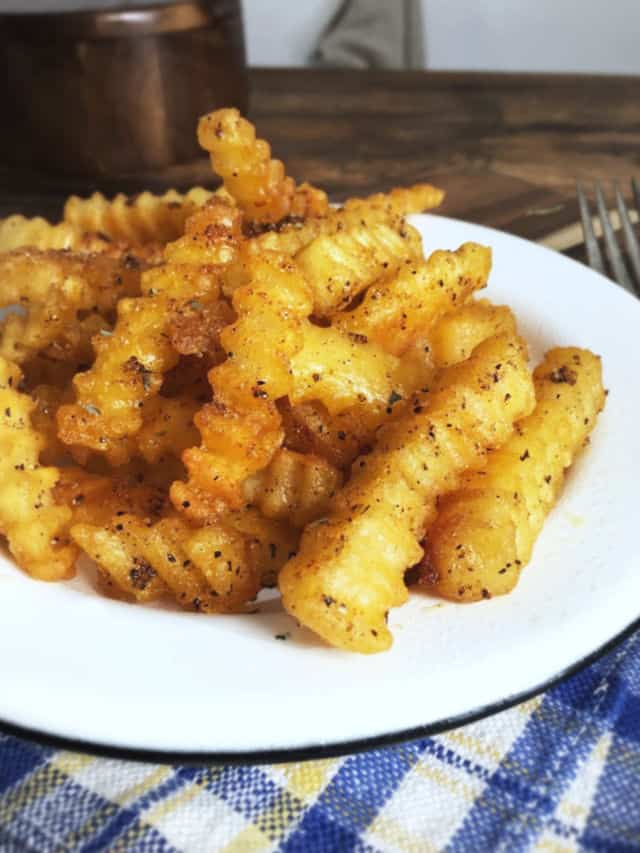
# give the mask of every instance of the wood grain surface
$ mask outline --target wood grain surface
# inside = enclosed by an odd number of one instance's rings
[[[431,180],[448,191],[442,213],[494,226],[535,240],[577,220],[575,181],[626,180],[634,173],[640,175],[640,103],[637,78],[606,76],[415,72],[378,72],[259,69],[251,72],[251,118],[293,175],[320,184],[335,200],[417,181]],[[87,194],[97,187],[109,192],[212,182],[208,164],[204,159],[161,175],[132,175],[118,182],[78,180],[4,171],[0,214],[12,211],[57,215],[63,196],[72,191]]]

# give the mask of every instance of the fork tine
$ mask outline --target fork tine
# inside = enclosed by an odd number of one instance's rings
[[[615,182],[614,187],[615,189],[616,201],[629,257],[635,278],[632,284],[636,294],[640,296],[640,243],[633,228],[626,205],[617,182]]]
[[[631,179],[631,183],[634,196],[636,209],[637,209],[640,216],[640,187],[635,177]]]
[[[633,284],[625,266],[621,250],[618,244],[610,221],[607,207],[600,184],[596,183],[595,189],[596,195],[596,203],[604,237],[606,255],[612,267],[616,281],[623,287],[632,292],[634,291]]]
[[[589,266],[606,276],[604,262],[596,236],[593,227],[593,223],[585,193],[581,184],[578,182],[577,191],[580,214],[586,249]]]

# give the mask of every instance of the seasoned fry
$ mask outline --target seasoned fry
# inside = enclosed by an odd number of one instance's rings
[[[373,452],[355,461],[351,481],[334,497],[328,517],[306,527],[297,556],[283,567],[278,578],[284,605],[293,616],[333,645],[367,654],[387,649],[393,640],[385,622],[388,610],[405,602],[408,594],[402,578],[406,569],[417,562],[422,553],[419,545],[425,526],[433,518],[438,494],[456,487],[465,468],[480,465],[487,449],[503,443],[510,436],[514,421],[531,411],[534,401],[533,385],[519,344],[507,338],[494,338],[480,345],[469,360],[451,369],[441,381],[440,390],[416,404],[413,413],[383,429]]]
[[[436,251],[425,261],[406,263],[398,274],[370,288],[359,306],[352,311],[342,313],[334,318],[334,325],[340,329],[365,336],[395,355],[401,355],[415,339],[428,333],[430,327],[446,312],[464,303],[473,292],[486,286],[491,264],[491,251],[479,244],[465,243],[456,252]]]
[[[230,304],[223,298],[212,302],[205,302],[194,300],[179,304],[173,311],[168,323],[168,332],[173,348],[182,355],[209,356],[221,360],[224,355],[220,342],[220,333],[224,327],[234,322],[236,316]]]
[[[416,260],[422,257],[422,247],[420,234],[408,224],[398,230],[383,222],[374,222],[368,226],[364,220],[355,227],[337,232],[332,235],[319,235],[296,255],[296,262],[312,288],[314,299],[314,315],[327,316],[348,306],[352,299],[383,275],[393,275],[408,260]]]
[[[177,306],[195,299],[215,301],[219,296],[221,267],[232,259],[240,233],[240,219],[236,210],[218,198],[213,198],[189,219],[185,236],[165,248],[165,265],[145,271],[142,282],[143,297],[135,299],[122,299],[118,304],[118,319],[111,337],[95,337],[96,359],[91,369],[76,376],[74,382],[78,403],[61,407],[58,414],[59,434],[63,442],[82,446],[109,455],[115,464],[127,461],[130,453],[122,440],[139,432],[143,424],[144,403],[159,393],[164,374],[177,364],[179,355],[172,346],[167,330],[168,319]]]
[[[468,358],[473,350],[481,341],[493,336],[502,335],[515,336],[517,332],[516,321],[512,311],[508,306],[497,306],[484,299],[469,302],[450,313],[443,316],[434,326],[428,336],[431,359],[436,368],[442,368],[459,363]]]
[[[60,474],[56,467],[43,467],[38,459],[44,442],[29,421],[35,405],[31,398],[20,390],[21,373],[18,366],[0,357],[0,442],[2,449],[0,456],[0,530],[7,539],[11,552],[20,566],[31,575],[42,580],[59,580],[73,576],[76,551],[65,542],[65,532],[72,513],[68,508],[56,505],[53,491]]]
[[[260,526],[246,512],[236,525],[232,515],[225,522],[197,529],[192,528],[184,519],[171,515],[153,523],[139,516],[124,513],[116,515],[106,526],[87,523],[75,524],[71,532],[75,541],[100,567],[103,584],[117,593],[139,601],[150,601],[170,594],[184,609],[212,613],[243,612],[259,591],[263,577],[273,574],[278,552],[280,565],[289,552],[288,536],[282,527],[272,522]],[[271,556],[261,561],[266,549]],[[265,536],[266,548],[262,541]]]
[[[536,539],[562,488],[565,472],[593,429],[605,400],[599,358],[588,351],[575,348],[558,348],[550,351],[534,373],[537,404],[533,413],[517,424],[516,430],[509,440],[489,456],[486,467],[465,476],[460,489],[441,499],[437,518],[428,531],[420,581],[441,596],[457,601],[474,601],[509,592],[515,587],[524,566],[529,562]]]
[[[115,241],[123,241],[133,246],[156,242],[164,243],[175,240],[183,234],[186,220],[209,200],[214,193],[201,187],[194,187],[184,194],[172,189],[160,196],[145,191],[131,198],[120,193],[110,200],[98,192],[85,199],[71,195],[64,207],[64,222],[69,224],[79,232],[98,232]]]
[[[20,305],[21,314],[11,313],[3,320],[0,341],[0,355],[21,364],[37,353],[51,347],[49,355],[67,360],[86,355],[87,335],[100,328],[109,329],[108,322],[102,318],[110,314],[121,297],[139,294],[141,270],[140,264],[130,259],[118,259],[105,256],[77,255],[66,252],[23,249],[0,256],[0,279],[2,283],[0,302],[1,306]]]
[[[78,252],[100,252],[110,247],[110,240],[103,235],[86,233],[85,231],[65,222],[53,225],[40,216],[30,219],[18,214],[0,220],[0,252],[2,253],[25,247],[29,247],[40,250],[70,250]]]
[[[288,400],[279,402],[285,436],[284,442],[285,448],[304,454],[311,454],[322,457],[338,469],[346,470],[353,460],[363,451],[367,441],[375,431],[384,418],[379,409],[366,406],[354,407],[332,416],[320,402],[304,403],[292,407]]]
[[[415,236],[405,222],[405,215],[437,206],[443,197],[442,191],[428,184],[419,184],[412,187],[397,189],[387,194],[377,194],[363,199],[352,199],[343,207],[329,211],[326,216],[306,219],[296,218],[279,223],[276,227],[257,234],[244,242],[240,249],[236,263],[230,265],[225,275],[224,291],[229,296],[235,288],[249,282],[246,267],[249,257],[267,251],[296,257],[317,238],[321,240],[338,237],[343,233],[381,226],[385,226],[399,234],[405,234],[404,240],[416,244]],[[356,251],[361,247],[355,242]]]
[[[397,359],[378,346],[357,335],[345,333],[338,328],[322,327],[307,323],[304,332],[304,345],[292,360],[294,387],[289,399],[295,403],[320,400],[332,415],[360,403],[385,405],[395,385],[395,378],[399,364]]]
[[[492,305],[487,299],[467,304],[445,316],[435,324],[428,337],[429,343],[418,342],[405,352],[394,373],[394,386],[388,399],[384,404],[359,403],[333,415],[318,400],[296,405],[281,405],[286,447],[295,451],[319,455],[338,468],[345,470],[360,453],[375,445],[377,431],[381,425],[400,416],[411,406],[413,394],[419,391],[427,392],[438,369],[465,361],[475,347],[485,339],[503,334],[514,337],[517,333],[515,319],[509,307]]]
[[[298,546],[300,531],[286,521],[279,521],[266,517],[254,507],[246,506],[240,510],[227,512],[220,517],[228,526],[245,537],[251,560],[255,562],[260,572],[262,586],[274,586],[280,569],[284,563],[294,555]]]
[[[308,454],[296,453],[286,449],[280,449],[267,467],[244,483],[244,492],[247,502],[257,506],[266,518],[290,521],[295,527],[301,527],[323,514],[335,492],[341,484],[342,478],[339,471],[322,458]]]
[[[120,469],[117,474],[93,474],[80,467],[69,466],[60,469],[60,475],[54,490],[54,497],[57,504],[71,509],[70,526],[77,524],[107,525],[113,517],[119,517],[126,514],[137,514],[149,520],[159,519],[166,511],[168,504],[166,492],[159,486],[146,482],[139,472],[131,472]]]
[[[378,193],[365,198],[350,198],[344,203],[343,210],[358,215],[375,211],[386,216],[394,216],[403,218],[413,213],[418,213],[438,207],[444,198],[444,191],[428,183],[421,183],[406,187],[397,187],[386,193]]]
[[[176,483],[172,488],[172,499],[177,509],[184,508],[190,517],[202,521],[215,519],[222,503],[238,508],[243,502],[242,485],[245,479],[266,467],[282,443],[284,435],[275,400],[287,396],[293,404],[318,399],[332,415],[362,402],[386,406],[394,384],[398,361],[379,347],[362,340],[358,336],[313,324],[307,318],[312,308],[311,290],[294,263],[288,257],[265,253],[250,260],[251,283],[233,291],[233,306],[239,319],[219,334],[228,359],[211,370],[210,377],[215,399],[197,414],[195,420],[202,437],[202,447],[188,450],[182,458],[190,474],[189,484]]]
[[[326,193],[307,184],[297,188],[293,179],[287,176],[282,161],[271,159],[271,148],[265,140],[257,139],[253,125],[241,116],[236,109],[222,109],[202,117],[198,127],[198,139],[202,147],[209,152],[213,169],[223,180],[225,188],[251,220],[262,223],[275,223],[291,215],[301,217],[324,215],[329,208]]]
[[[162,458],[172,454],[180,456],[183,451],[195,444],[198,438],[198,432],[194,424],[194,416],[200,407],[199,402],[187,396],[169,398],[158,396],[148,401],[144,409],[144,424],[135,438],[140,454],[149,464],[159,462]]]
[[[292,392],[293,380],[291,369],[292,358],[303,345],[303,322],[312,307],[310,289],[287,257],[266,254],[252,260],[251,283],[235,290],[232,303],[239,319],[220,334],[228,357],[224,363],[213,368],[209,375],[215,398],[196,415],[195,421],[202,438],[202,444],[185,452],[183,460],[189,472],[189,483],[174,483],[171,494],[175,507],[184,509],[190,517],[205,520],[213,519],[220,510],[220,501],[237,509],[244,503],[242,484],[247,477],[266,467],[283,440],[280,416],[274,401]]]

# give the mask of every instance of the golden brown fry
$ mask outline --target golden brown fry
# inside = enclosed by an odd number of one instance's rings
[[[118,514],[105,524],[82,523],[73,525],[72,536],[77,543],[101,568],[103,584],[137,601],[150,601],[169,594],[184,608],[207,613],[243,612],[258,593],[264,575],[272,575],[276,566],[282,563],[289,553],[287,529],[273,522],[259,521],[247,511],[238,520],[231,516],[212,526],[194,529],[182,518],[172,515],[155,522],[129,513]]]
[[[85,231],[65,222],[53,225],[41,217],[37,217],[30,219],[18,214],[0,220],[0,253],[8,252],[19,248],[28,247],[40,250],[70,250],[78,252],[100,252],[110,247],[110,240],[102,235],[85,233]]]
[[[402,219],[410,214],[423,212],[438,207],[443,200],[445,195],[444,191],[428,183],[421,183],[406,187],[397,187],[386,193],[379,193],[363,198],[350,198],[343,204],[343,209],[348,215],[363,216],[376,216],[390,221],[394,218]]]
[[[71,577],[74,573],[75,549],[66,544],[65,533],[71,514],[68,508],[56,505],[53,491],[60,474],[56,467],[43,467],[38,460],[44,441],[29,422],[36,403],[19,389],[21,377],[20,368],[0,357],[0,442],[2,449],[0,456],[0,530],[7,539],[11,552],[20,566],[32,576],[44,580],[58,580]]]
[[[394,373],[394,386],[385,404],[359,403],[333,415],[318,400],[291,406],[280,403],[285,433],[285,446],[294,451],[317,454],[344,471],[359,454],[374,447],[377,429],[386,422],[398,418],[411,406],[413,394],[419,391],[427,392],[438,369],[464,361],[475,347],[485,339],[503,334],[515,336],[517,332],[514,316],[507,306],[495,306],[486,300],[472,302],[445,316],[436,323],[429,336],[429,343],[418,341],[404,353]]]
[[[221,503],[238,508],[243,502],[242,484],[246,478],[266,467],[282,443],[284,435],[275,400],[287,396],[294,403],[318,399],[333,415],[360,402],[386,406],[395,382],[398,360],[377,346],[361,340],[359,336],[315,325],[307,319],[312,307],[311,290],[293,261],[285,256],[265,253],[249,260],[250,283],[235,290],[232,303],[239,319],[221,332],[220,337],[228,360],[212,369],[210,377],[215,399],[197,414],[195,420],[203,439],[201,447],[188,450],[182,458],[190,474],[189,484],[177,483],[172,487],[172,499],[177,509],[185,509],[190,517],[203,521],[215,519]]]
[[[251,236],[240,248],[237,261],[229,267],[225,274],[224,291],[228,296],[238,287],[249,282],[246,266],[249,257],[265,252],[275,252],[283,255],[298,256],[314,239],[337,237],[343,233],[381,226],[385,226],[399,234],[408,232],[410,241],[415,239],[407,229],[405,215],[436,206],[441,202],[443,192],[430,185],[420,184],[413,187],[397,189],[387,194],[377,194],[363,199],[351,199],[344,207],[331,210],[323,217],[287,220],[263,232]]]
[[[296,453],[286,449],[280,449],[267,467],[247,480],[244,485],[244,492],[247,502],[258,507],[263,515],[268,518],[289,521],[296,527],[302,527],[325,512],[332,497],[342,481],[341,473],[321,457],[305,454]]]
[[[510,308],[504,305],[494,305],[488,300],[482,299],[469,302],[441,318],[432,329],[428,337],[431,358],[435,367],[439,369],[464,361],[481,341],[501,334],[513,336],[517,334],[516,318]]]
[[[202,302],[198,300],[192,300],[176,307],[169,320],[168,331],[172,345],[176,351],[182,355],[210,356],[220,360],[224,354],[220,342],[220,333],[224,327],[234,322],[236,316],[230,304],[223,298],[212,302]]]
[[[274,586],[280,569],[284,563],[294,555],[298,546],[300,531],[286,521],[279,521],[265,517],[256,507],[246,506],[241,509],[224,513],[221,518],[229,527],[245,537],[251,560],[256,564],[259,570],[262,586]]]
[[[303,344],[303,328],[312,305],[309,287],[288,258],[267,254],[252,260],[251,283],[234,291],[233,304],[238,320],[220,333],[228,360],[212,369],[209,375],[215,398],[197,414],[195,420],[202,437],[202,444],[185,452],[183,460],[189,472],[189,483],[174,483],[171,494],[175,506],[186,511],[190,517],[205,520],[213,518],[220,512],[220,502],[238,509],[244,502],[242,486],[245,479],[267,465],[282,442],[283,434],[275,400],[291,393],[293,382],[291,367],[292,358]]]
[[[535,542],[564,482],[564,474],[592,430],[605,401],[599,358],[588,351],[575,348],[559,348],[549,351],[534,373],[537,404],[533,413],[517,424],[516,430],[509,440],[489,456],[486,467],[464,477],[461,488],[441,500],[437,519],[428,531],[420,581],[442,596],[457,601],[474,601],[509,592],[515,587],[523,567],[529,562]]]
[[[77,524],[107,525],[112,518],[128,514],[136,514],[152,521],[161,517],[166,511],[168,504],[166,491],[159,486],[146,482],[139,472],[119,470],[116,474],[93,474],[82,468],[71,466],[60,469],[60,475],[54,490],[55,501],[58,505],[67,507],[72,511],[69,526]]]
[[[344,471],[363,450],[371,429],[375,430],[380,422],[376,409],[373,418],[367,417],[372,408],[363,406],[341,412],[334,416],[330,415],[325,406],[319,402],[305,403],[293,406],[287,400],[279,402],[285,436],[284,445],[287,449],[304,454],[312,454],[325,459],[333,466]]]
[[[292,402],[297,403],[317,400],[323,403],[330,413],[335,414],[359,403],[384,406],[396,384],[396,377],[399,364],[398,359],[374,343],[369,342],[361,336],[330,327],[321,327],[307,322],[304,331],[304,342],[302,348],[292,359],[294,386],[289,396]]]
[[[271,150],[268,142],[256,138],[254,126],[241,116],[236,109],[220,109],[201,118],[198,128],[198,139],[201,146],[210,153],[213,170],[222,178],[226,189],[250,219],[256,222],[275,223],[290,215],[302,217],[323,215],[329,209],[326,193],[307,184],[297,188],[293,179],[287,176],[282,161],[271,159]]]
[[[118,320],[111,336],[95,338],[96,359],[91,369],[78,375],[74,380],[77,396],[77,404],[62,407],[58,413],[59,435],[63,442],[82,446],[108,455],[116,463],[126,462],[130,454],[126,438],[135,435],[143,425],[143,405],[159,393],[164,374],[177,364],[179,356],[172,346],[167,330],[169,319],[177,307],[192,300],[213,301],[219,296],[221,268],[233,258],[240,231],[239,212],[215,196],[187,221],[185,236],[165,248],[165,265],[145,271],[142,282],[143,297],[135,299],[122,299],[118,304]]]
[[[156,463],[166,456],[173,455],[180,456],[184,450],[194,445],[198,439],[198,432],[194,424],[194,416],[200,407],[198,401],[186,396],[169,398],[158,396],[148,401],[144,409],[144,425],[135,437],[140,455],[149,463]]]
[[[407,260],[417,260],[422,257],[422,245],[420,235],[413,227],[406,224],[397,229],[384,222],[374,222],[368,225],[363,219],[357,226],[328,235],[319,235],[296,255],[296,262],[312,288],[314,300],[314,314],[323,317],[346,308],[353,299],[381,276],[395,274]]]
[[[419,544],[426,524],[433,518],[438,494],[456,487],[465,468],[480,465],[487,449],[505,441],[512,431],[514,421],[530,412],[534,402],[533,385],[519,344],[506,338],[494,338],[480,345],[469,360],[449,370],[439,390],[415,406],[413,413],[381,430],[375,450],[355,461],[351,481],[334,497],[328,517],[306,527],[297,556],[280,571],[279,584],[286,610],[333,645],[361,652],[383,651],[393,640],[385,622],[388,610],[405,602],[408,594],[402,579],[407,568],[417,562],[422,553]]]
[[[398,274],[369,288],[361,304],[352,311],[335,315],[333,322],[337,328],[362,335],[377,343],[390,353],[400,355],[419,337],[428,334],[430,328],[443,314],[464,303],[473,292],[486,286],[491,264],[490,249],[474,243],[465,243],[456,252],[436,251],[425,261],[406,263]]]
[[[117,195],[111,200],[98,192],[85,199],[74,196],[68,197],[64,210],[64,222],[70,224],[79,232],[95,232],[105,235],[112,240],[125,242],[133,246],[156,242],[164,243],[175,240],[183,234],[187,218],[211,198],[212,191],[196,186],[183,195],[172,188],[160,196],[145,191],[135,196]]]
[[[3,320],[0,342],[0,355],[10,360],[22,363],[37,353],[53,346],[50,356],[73,359],[86,356],[87,334],[99,326],[107,330],[108,324],[99,318],[112,312],[121,297],[136,295],[140,288],[140,264],[134,261],[95,255],[76,255],[65,252],[22,249],[0,256],[0,280],[2,284],[0,303],[4,306],[19,305],[21,314],[11,313]],[[83,313],[93,317],[84,322]]]
[[[97,312],[91,312],[71,325],[66,327],[56,339],[44,349],[43,355],[51,359],[77,365],[81,364],[86,368],[93,362],[94,354],[93,340],[96,335],[109,336],[112,331],[112,324]]]

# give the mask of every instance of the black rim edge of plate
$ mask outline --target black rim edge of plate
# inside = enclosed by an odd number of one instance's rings
[[[371,737],[336,743],[288,749],[258,750],[243,752],[177,752],[102,745],[87,741],[48,734],[39,730],[27,728],[0,720],[0,733],[35,742],[42,746],[89,754],[98,757],[170,765],[192,765],[227,764],[231,765],[268,764],[335,758],[355,753],[382,748],[446,732],[480,720],[528,700],[553,687],[595,662],[618,646],[640,627],[640,617],[623,630],[594,651],[536,687],[454,717],[446,718],[434,723]]]

